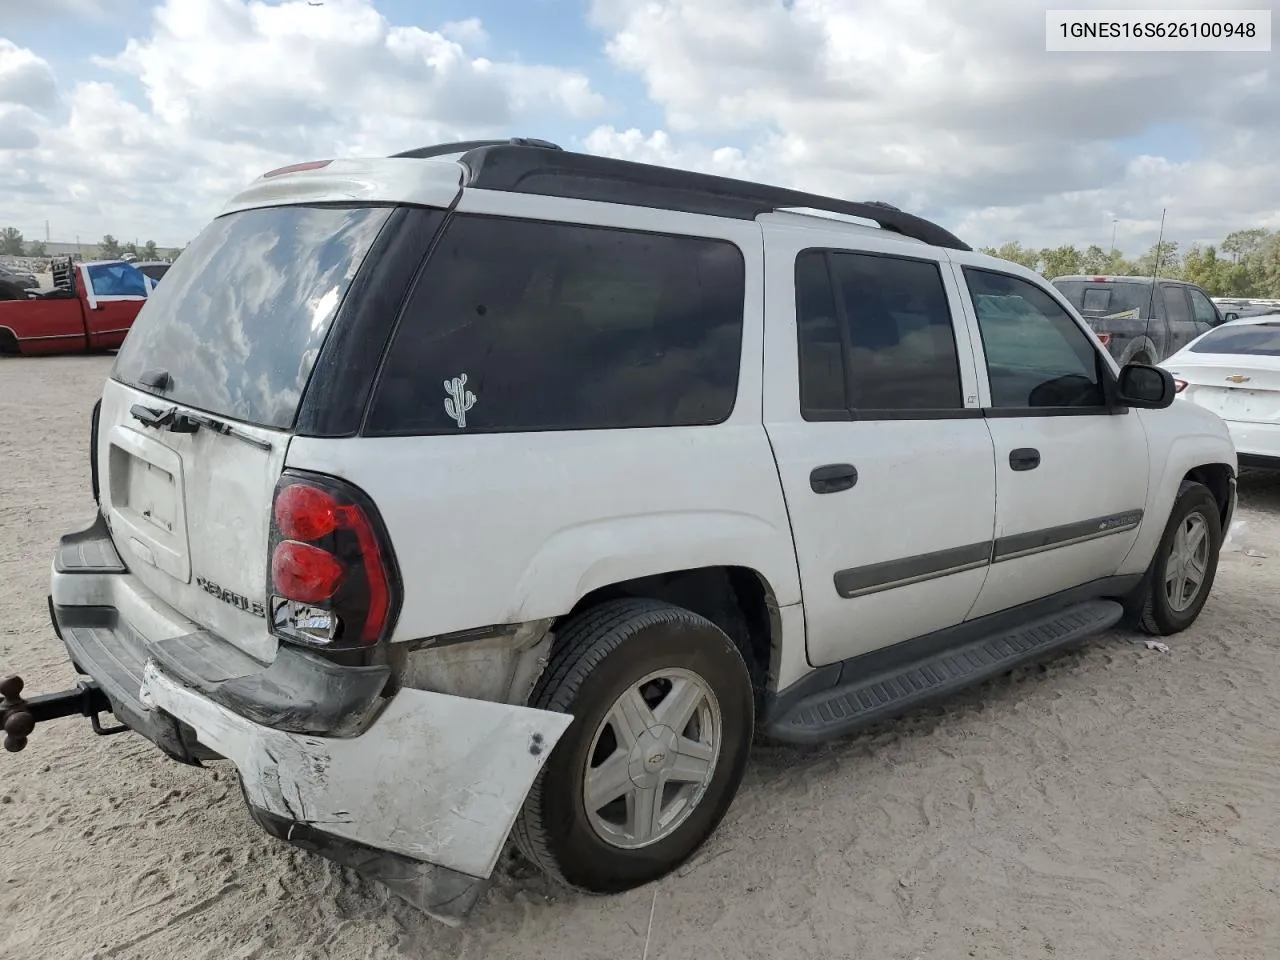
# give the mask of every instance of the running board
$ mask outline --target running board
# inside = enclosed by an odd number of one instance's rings
[[[773,739],[794,744],[809,744],[844,735],[994,677],[1116,625],[1125,613],[1121,603],[1096,599],[1067,608],[1017,628],[980,638],[961,646],[948,648],[890,671],[857,679],[810,695],[767,724],[763,731]]]

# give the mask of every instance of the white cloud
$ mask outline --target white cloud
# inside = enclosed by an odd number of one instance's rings
[[[1155,54],[1095,55],[1045,53],[1044,8],[1018,0],[895,0],[894,4],[856,0],[594,0],[592,14],[615,64],[640,76],[652,98],[665,109],[666,131],[597,130],[584,141],[599,152],[686,164],[733,175],[745,174],[856,199],[885,199],[938,217],[976,244],[1015,238],[1038,244],[1108,240],[1112,216],[1126,218],[1133,245],[1152,242],[1162,206],[1170,206],[1170,226],[1185,238],[1220,238],[1225,230],[1274,220],[1280,205],[1280,169],[1268,162],[1280,143],[1272,118],[1280,115],[1280,85],[1271,55]],[[1178,164],[1134,160],[1126,143],[1157,123],[1190,129],[1204,158]],[[717,142],[739,148],[716,157]]]
[[[79,83],[66,94],[67,122],[26,118],[6,158],[26,179],[15,213],[30,232],[47,217],[88,237],[109,233],[183,243],[229,196],[262,171],[300,159],[358,154],[383,155],[428,143],[507,133],[517,119],[532,124],[596,118],[606,105],[583,73],[552,66],[490,59],[475,54],[469,46],[487,42],[482,23],[472,19],[433,30],[391,24],[366,0],[330,0],[316,8],[301,0],[274,5],[251,0],[167,0],[155,9],[148,35],[130,40],[118,54],[95,59],[98,66],[125,83]],[[53,83],[45,61],[10,44],[10,57],[19,59],[27,101],[40,89],[32,80],[36,67]],[[90,185],[87,199],[74,200],[64,186],[72,181]],[[145,99],[136,103],[121,93],[127,84],[140,86]],[[42,107],[50,107],[49,88],[46,83]],[[6,74],[0,69],[0,98]]]
[[[56,104],[58,97],[57,83],[53,71],[45,60],[7,40],[0,36],[0,104],[10,104],[37,109],[50,107]]]

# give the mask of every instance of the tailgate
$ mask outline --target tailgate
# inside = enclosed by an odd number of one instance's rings
[[[244,424],[233,425],[242,436],[221,435],[204,426],[191,434],[146,426],[130,412],[135,404],[153,410],[167,410],[174,404],[109,379],[104,390],[99,427],[98,461],[101,480],[101,506],[116,545],[130,570],[157,597],[188,618],[266,663],[273,659],[277,641],[268,631],[265,613],[269,522],[275,483],[283,468],[290,434]]]

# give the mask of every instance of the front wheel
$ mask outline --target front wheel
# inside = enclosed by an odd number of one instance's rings
[[[529,705],[575,716],[534,783],[514,828],[514,838],[522,853],[551,876],[590,893],[617,893],[657,880],[687,860],[716,828],[730,805],[744,774],[754,723],[754,698],[746,663],[729,637],[708,620],[681,608],[651,600],[627,599],[607,602],[576,617],[557,637],[557,648],[536,687]]]
[[[1165,636],[1181,632],[1195,622],[1208,598],[1215,577],[1222,537],[1221,521],[1217,502],[1206,486],[1195,482],[1185,482],[1180,490],[1152,564],[1139,623],[1142,630],[1152,635]]]

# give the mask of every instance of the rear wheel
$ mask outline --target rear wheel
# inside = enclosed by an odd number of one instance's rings
[[[1171,635],[1184,630],[1195,622],[1208,598],[1215,577],[1222,537],[1221,522],[1218,505],[1211,492],[1199,482],[1184,482],[1153,560],[1139,622],[1141,629],[1152,635]]]
[[[531,706],[575,715],[534,784],[517,821],[513,835],[522,853],[554,878],[592,893],[617,893],[656,880],[686,861],[716,828],[732,801],[744,772],[754,724],[754,699],[746,664],[732,641],[713,623],[687,610],[657,601],[628,599],[607,602],[582,614],[561,631],[554,654],[529,701]]]

